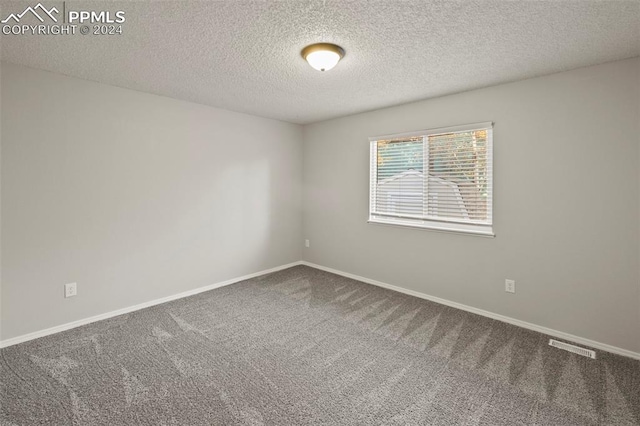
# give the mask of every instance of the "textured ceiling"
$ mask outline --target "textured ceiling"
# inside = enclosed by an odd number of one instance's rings
[[[586,1],[434,1],[428,0],[347,1],[226,1],[66,1],[66,10],[124,10],[127,18],[120,36],[1,36],[0,53],[3,60],[95,81],[295,123],[307,123],[383,107],[640,55],[640,0]],[[346,56],[335,69],[325,73],[314,71],[298,54],[305,45],[321,41],[333,42],[345,48]],[[0,3],[1,19],[38,1]],[[61,7],[62,2],[42,0],[43,5]]]

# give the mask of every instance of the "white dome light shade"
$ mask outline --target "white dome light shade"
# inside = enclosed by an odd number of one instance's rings
[[[329,70],[335,67],[339,61],[340,57],[337,53],[329,51],[316,51],[309,54],[306,58],[307,62],[315,69],[319,71],[324,71]]]
[[[301,53],[304,59],[315,69],[319,71],[325,71],[334,68],[344,55],[344,50],[340,47],[336,45],[328,43],[320,43],[316,44],[310,45],[303,49]]]

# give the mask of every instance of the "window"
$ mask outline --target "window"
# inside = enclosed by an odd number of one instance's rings
[[[492,123],[479,123],[470,125],[370,138],[370,205],[369,222],[417,227],[493,236],[492,223]]]

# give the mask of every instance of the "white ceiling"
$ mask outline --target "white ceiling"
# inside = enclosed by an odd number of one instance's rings
[[[640,55],[640,0],[588,1],[435,1],[431,0],[343,1],[332,0],[294,1],[227,1],[66,1],[66,10],[125,10],[122,36],[1,36],[0,54],[3,60],[99,82],[182,99],[236,111],[298,123],[308,123],[358,112]],[[321,41],[333,42],[343,47],[347,54],[334,70],[323,73],[313,70],[299,55],[305,45]],[[38,1],[1,3],[2,18]],[[60,6],[62,2],[42,0],[44,6]]]

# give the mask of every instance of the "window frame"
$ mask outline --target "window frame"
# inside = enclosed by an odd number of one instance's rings
[[[400,227],[444,232],[448,232],[487,237],[495,237],[493,216],[494,196],[494,188],[493,179],[494,173],[493,150],[493,122],[481,122],[470,124],[429,129],[417,131],[369,137],[369,212],[367,222],[371,224],[391,225]],[[395,217],[391,214],[374,214],[376,195],[378,184],[372,180],[377,178],[377,142],[381,140],[388,140],[415,137],[422,137],[423,145],[427,143],[429,137],[448,133],[467,132],[475,130],[487,130],[487,158],[490,192],[487,202],[487,213],[490,219],[488,224],[479,224],[462,221],[418,218],[414,219],[399,217]],[[428,154],[423,157],[424,168],[428,181]]]

